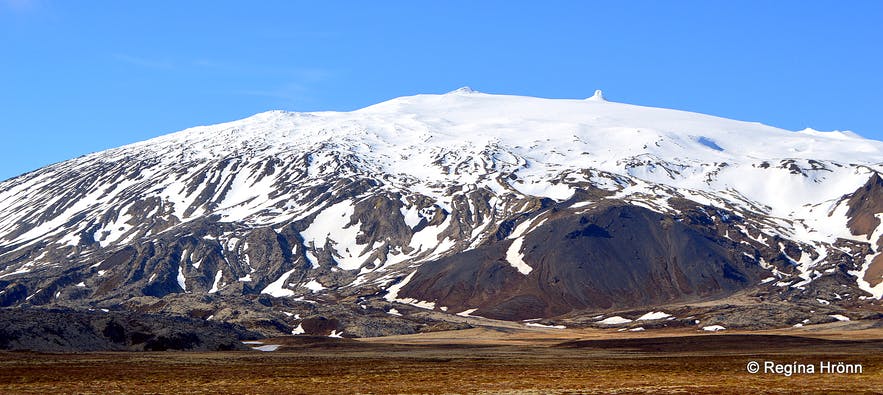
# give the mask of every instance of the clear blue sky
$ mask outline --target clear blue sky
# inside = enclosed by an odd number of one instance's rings
[[[0,0],[0,180],[58,161],[199,125],[233,120],[271,109],[298,111],[351,110],[399,96],[421,93],[441,93],[466,85],[485,92],[561,98],[583,98],[602,88],[609,100],[686,110],[763,123],[788,129],[852,130],[868,138],[883,139],[883,1],[326,1],[141,1],[80,1]]]

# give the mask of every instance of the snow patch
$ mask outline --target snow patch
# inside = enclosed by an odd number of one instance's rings
[[[507,262],[520,273],[524,275],[527,275],[534,269],[524,261],[524,255],[520,252],[524,238],[525,237],[520,237],[515,239],[507,250],[506,257]]]
[[[611,316],[613,317],[609,317],[597,322],[598,324],[607,325],[616,325],[628,323],[632,322],[632,320],[618,316]]]
[[[209,294],[215,293],[219,291],[219,287],[222,277],[222,271],[218,270],[215,276],[213,284],[211,288],[208,292]]]
[[[261,291],[262,294],[268,294],[275,297],[285,297],[292,296],[295,292],[291,290],[284,287],[289,278],[297,269],[293,269],[284,273],[275,281],[270,284]]]
[[[400,211],[407,226],[412,229],[418,225],[421,221],[423,219],[420,214],[420,210],[415,206],[409,208],[401,207]]]
[[[525,325],[529,327],[547,328],[550,329],[566,329],[566,326],[562,325],[547,325],[536,323],[526,323]]]
[[[187,289],[186,284],[186,279],[184,276],[181,266],[177,266],[177,273],[176,277],[177,283],[182,290],[186,293]]]
[[[656,320],[663,319],[671,317],[671,315],[661,311],[659,312],[649,312],[636,319],[636,321],[649,320]]]
[[[305,284],[303,286],[313,292],[317,292],[325,289],[327,288],[317,281],[318,280],[312,279],[314,280],[311,280]]]
[[[253,351],[254,350],[265,352],[272,352],[277,350],[281,347],[283,347],[280,345],[262,345],[264,346],[252,347]]]
[[[315,248],[323,248],[330,244],[339,268],[345,270],[354,270],[360,268],[368,254],[359,252],[365,249],[365,245],[359,245],[356,240],[360,230],[360,222],[350,224],[355,208],[351,201],[347,200],[333,205],[321,211],[314,219],[310,226],[301,233],[307,246],[311,245]]]
[[[384,297],[385,300],[392,302],[397,301],[398,296],[398,292],[411,280],[416,273],[416,269],[415,271],[411,273],[403,279],[397,283],[391,286],[387,289],[387,293]]]

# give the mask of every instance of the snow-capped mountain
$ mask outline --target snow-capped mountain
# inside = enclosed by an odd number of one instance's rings
[[[437,314],[473,315],[510,320],[553,317],[723,299],[746,291],[758,298],[798,304],[807,301],[843,311],[876,310],[883,292],[883,226],[879,226],[883,208],[883,144],[848,132],[793,131],[688,112],[608,102],[600,92],[583,101],[484,94],[463,87],[447,94],[402,97],[351,112],[266,112],[238,121],[195,128],[62,162],[0,183],[0,306],[108,307],[129,310],[148,309],[237,321],[240,315],[211,302],[261,299],[263,306],[357,306],[341,318],[407,304]],[[287,313],[283,330],[304,328]],[[166,300],[189,300],[180,307],[168,306]]]

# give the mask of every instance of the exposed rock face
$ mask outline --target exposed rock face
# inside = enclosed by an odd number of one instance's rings
[[[883,227],[880,226],[881,220],[880,216],[883,212],[883,179],[879,173],[874,173],[865,185],[854,192],[847,202],[849,209],[847,213],[849,230],[855,235],[866,235],[868,240],[876,246],[877,255],[870,260],[864,273],[863,280],[875,287],[883,282],[883,254],[878,253],[883,250]]]
[[[846,214],[849,219],[847,224],[851,232],[855,235],[867,235],[869,239],[873,232],[877,229],[880,224],[880,219],[876,217],[876,214],[883,213],[883,180],[879,173],[873,173],[865,185],[856,190],[847,201],[849,209]]]
[[[754,249],[689,224],[681,218],[672,218],[638,206],[614,205],[579,214],[569,210],[559,212],[527,234],[522,244],[523,260],[534,269],[527,275],[521,274],[506,261],[506,252],[514,243],[508,239],[422,265],[398,295],[421,300],[432,300],[443,306],[466,306],[478,308],[475,314],[497,319],[517,320],[560,315],[575,309],[595,309],[628,308],[684,301],[693,301],[725,296],[755,284],[768,273],[741,252]]]
[[[0,309],[0,350],[28,350],[48,352],[68,352],[106,350],[129,351],[161,351],[172,350],[209,351],[244,350],[241,340],[258,337],[259,333],[251,332],[242,327],[223,323],[180,317],[173,318],[157,315],[125,314],[97,311],[75,311],[63,309]]]
[[[400,98],[349,113],[264,113],[237,122],[197,128],[52,165],[0,183],[0,307],[26,308],[106,309],[236,323],[268,335],[290,334],[364,336],[414,332],[462,324],[460,312],[509,320],[555,317],[716,300],[739,294],[767,302],[806,306],[824,303],[852,311],[877,308],[881,295],[881,179],[883,143],[837,133],[796,132],[684,112],[640,107],[599,100],[557,100],[491,95],[463,90],[446,94]]]

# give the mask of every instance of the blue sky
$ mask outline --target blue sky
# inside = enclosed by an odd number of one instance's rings
[[[787,129],[852,130],[868,138],[883,139],[883,1],[356,1],[350,2],[96,1],[0,0],[0,180],[58,161],[195,126],[233,120],[271,109],[296,111],[351,110],[399,96],[421,93],[442,93],[466,85],[485,92],[561,98],[583,98],[602,88],[609,100],[687,110],[773,125]]]

